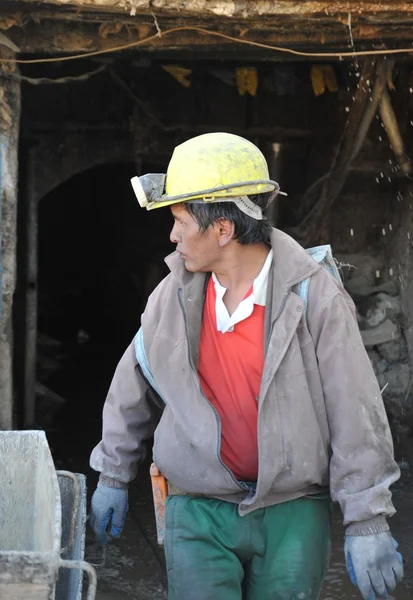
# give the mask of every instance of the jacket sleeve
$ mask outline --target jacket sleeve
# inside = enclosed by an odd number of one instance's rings
[[[395,513],[391,498],[390,486],[399,478],[400,472],[394,459],[392,438],[379,386],[363,343],[357,322],[354,304],[343,288],[335,286],[335,291],[327,302],[313,308],[312,331],[323,389],[331,440],[330,483],[332,498],[340,503],[348,535],[363,535],[388,530],[388,526],[385,518]]]
[[[140,372],[135,353],[133,341],[121,359],[115,372],[103,409],[103,424],[102,439],[92,452],[89,465],[104,476],[126,484],[136,477],[138,465],[145,457],[146,452],[145,441],[152,437],[162,412],[162,406],[157,401],[156,396]]]

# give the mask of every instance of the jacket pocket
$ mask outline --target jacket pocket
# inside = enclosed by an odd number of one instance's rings
[[[282,429],[283,470],[275,470],[272,486],[273,492],[283,492],[302,489],[312,485],[325,485],[328,479],[328,442],[326,436],[322,433],[317,412],[321,415],[323,410],[323,398],[319,396],[313,397],[309,382],[310,373],[304,369],[294,370],[294,377],[291,377],[288,368],[281,367],[278,373],[277,385],[270,388],[277,410],[273,409],[265,414],[267,439],[266,443],[267,451],[271,448],[274,457],[272,461],[276,462],[277,446],[270,436],[269,427]],[[315,405],[320,405],[316,412]]]

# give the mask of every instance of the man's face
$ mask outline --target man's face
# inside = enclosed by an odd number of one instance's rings
[[[187,270],[191,272],[208,272],[214,270],[213,266],[219,261],[220,253],[220,246],[218,240],[219,235],[215,226],[211,226],[205,231],[201,231],[198,224],[191,215],[182,205],[173,205],[171,209],[174,220],[174,224],[170,236],[172,243],[176,244],[176,249],[184,263]]]

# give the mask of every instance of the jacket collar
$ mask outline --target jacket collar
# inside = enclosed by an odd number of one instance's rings
[[[281,290],[285,293],[294,285],[306,279],[316,272],[320,267],[299,244],[288,235],[277,229],[273,228],[271,236],[271,244],[273,251],[273,283],[279,294]],[[191,287],[199,285],[203,288],[205,284],[206,273],[191,273],[185,269],[183,261],[179,257],[177,252],[173,252],[164,260],[177,280],[181,287]]]
[[[265,317],[265,351],[267,350],[272,329],[272,325],[281,313],[287,295],[292,286],[307,278],[321,268],[296,241],[286,234],[274,228],[271,235],[271,244],[273,251],[273,262],[269,276]],[[176,251],[164,259],[179,285],[180,289],[179,294],[185,316],[190,356],[193,364],[197,369],[199,354],[199,343],[201,331],[203,308],[207,281],[210,275],[206,273],[192,273],[186,270]]]

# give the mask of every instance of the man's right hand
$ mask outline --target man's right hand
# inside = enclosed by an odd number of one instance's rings
[[[128,493],[127,489],[115,487],[110,487],[99,481],[97,488],[92,497],[91,504],[90,524],[98,540],[102,544],[106,544],[107,540],[107,533],[114,538],[119,538],[123,529],[128,509]]]

